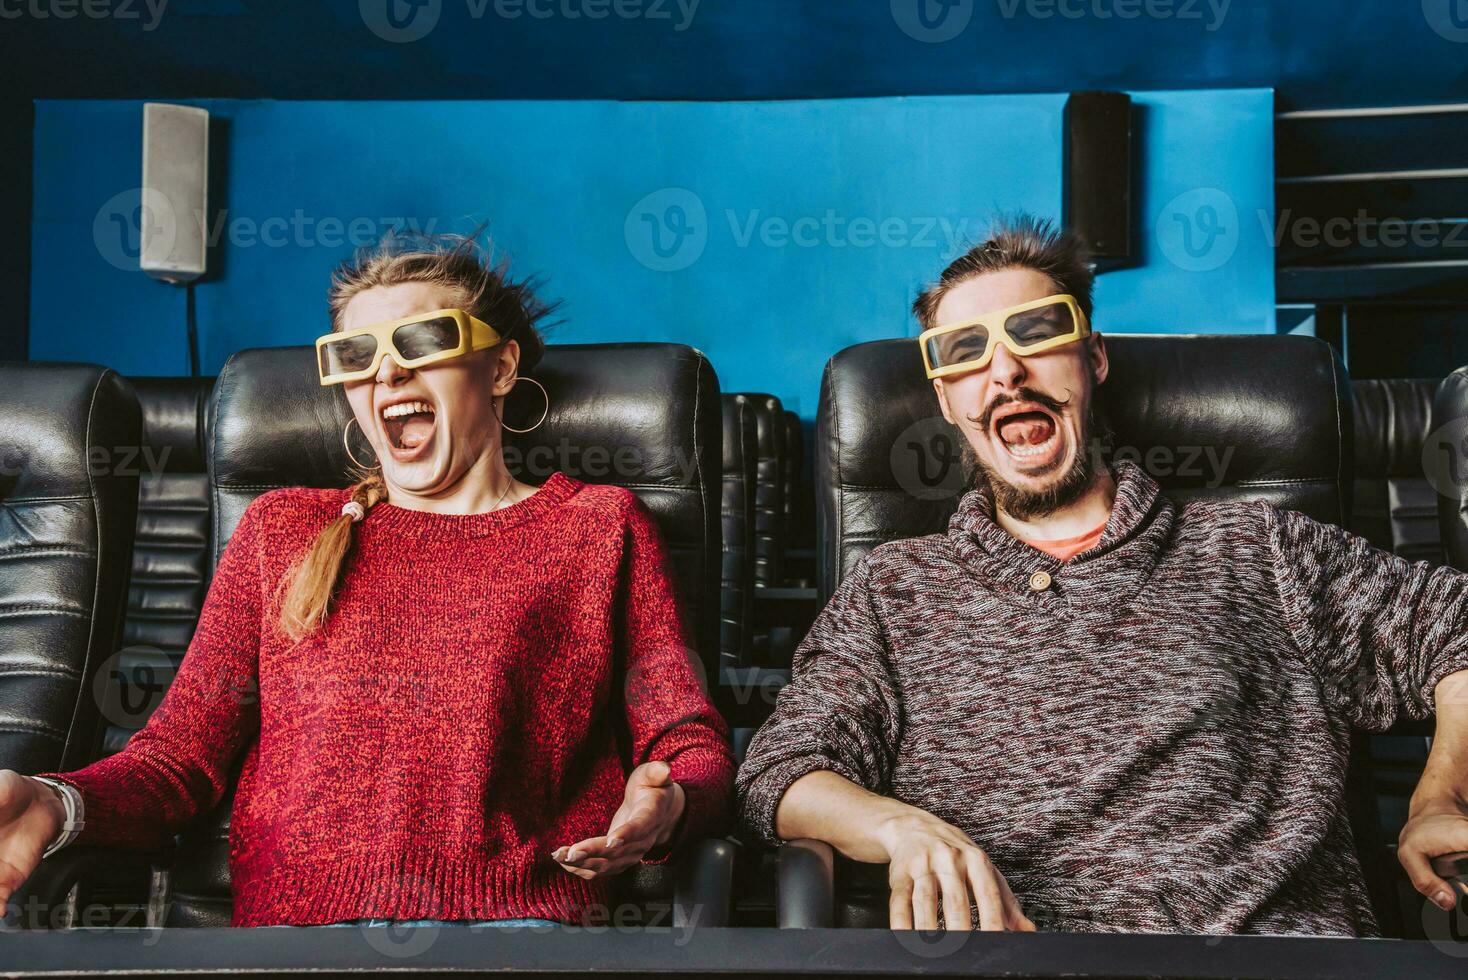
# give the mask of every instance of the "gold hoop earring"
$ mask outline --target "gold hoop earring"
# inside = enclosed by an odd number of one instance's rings
[[[500,418],[501,427],[513,433],[525,434],[533,431],[541,426],[548,416],[549,408],[549,398],[548,393],[544,386],[536,380],[527,376],[521,376],[516,379],[516,385],[521,381],[528,381],[540,389],[545,399],[545,408],[539,420],[533,425],[524,429],[518,429],[508,426],[503,419],[503,409],[501,409]]]
[[[377,469],[381,465],[380,460],[372,466],[367,466],[361,463],[355,456],[350,447],[349,440],[349,434],[351,426],[357,422],[354,415],[346,424],[343,430],[343,438],[342,438],[344,449],[350,460],[359,468],[365,470]]]

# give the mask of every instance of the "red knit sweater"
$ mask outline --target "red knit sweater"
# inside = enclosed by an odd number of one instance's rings
[[[345,491],[291,488],[268,492],[250,505],[221,558],[192,643],[163,704],[123,752],[61,778],[81,789],[87,810],[82,842],[156,847],[223,797],[240,754],[244,760],[232,813],[230,853],[235,925],[317,924],[359,917],[474,919],[531,916],[573,921],[610,900],[608,883],[586,881],[561,869],[550,856],[557,847],[607,833],[632,766],[663,759],[686,792],[687,806],[677,841],[722,833],[730,812],[733,763],[725,724],[710,705],[681,621],[663,547],[650,517],[630,491],[585,484],[557,473],[530,498],[496,512],[465,516],[434,515],[380,502],[354,530],[355,547],[325,630],[294,645],[275,630],[272,597],[288,567],[346,501]]]

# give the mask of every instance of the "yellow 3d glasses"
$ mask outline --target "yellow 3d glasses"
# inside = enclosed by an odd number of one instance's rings
[[[1080,340],[1091,333],[1089,322],[1073,296],[1061,293],[991,313],[967,321],[935,327],[923,332],[919,339],[927,377],[933,379],[977,370],[989,365],[997,344],[1002,344],[1017,356],[1030,356]]]
[[[460,309],[442,309],[347,331],[330,333],[315,340],[321,385],[331,385],[369,378],[377,373],[383,357],[390,352],[404,368],[417,368],[495,346],[502,340],[497,330]]]

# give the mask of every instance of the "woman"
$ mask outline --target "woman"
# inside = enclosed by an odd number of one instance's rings
[[[651,518],[630,492],[553,474],[540,489],[514,480],[503,461],[501,415],[505,398],[544,353],[536,325],[547,309],[468,238],[388,244],[338,271],[329,293],[334,332],[317,342],[322,383],[342,386],[353,415],[344,434],[350,454],[373,467],[349,490],[290,488],[265,493],[247,509],[221,558],[188,653],[162,705],[123,751],[77,772],[38,778],[0,771],[0,893],[6,900],[51,848],[72,842],[157,847],[222,798],[243,752],[230,829],[234,924],[243,926],[397,920],[576,922],[608,901],[610,877],[640,862],[661,862],[682,840],[721,833],[729,813],[733,765],[725,726],[702,692],[690,659],[662,544]]]

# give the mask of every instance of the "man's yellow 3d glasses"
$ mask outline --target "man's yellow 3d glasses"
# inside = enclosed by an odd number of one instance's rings
[[[1089,322],[1073,296],[1063,293],[990,313],[968,321],[935,327],[923,332],[919,339],[928,379],[943,377],[981,369],[990,362],[997,344],[1002,344],[1017,356],[1030,356],[1080,340],[1091,333]]]
[[[442,309],[352,330],[328,334],[317,339],[316,345],[320,384],[331,385],[369,378],[375,375],[384,356],[390,352],[400,365],[407,368],[417,368],[494,346],[501,342],[501,335],[486,323],[459,309]]]

